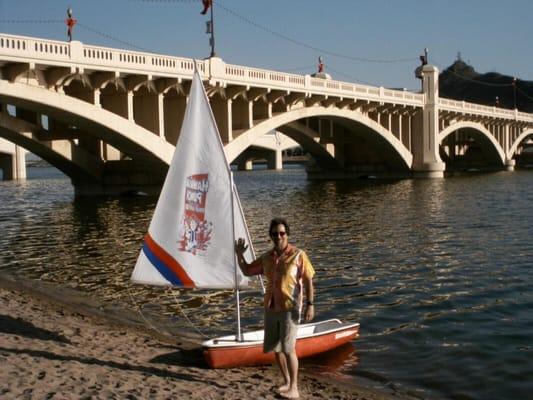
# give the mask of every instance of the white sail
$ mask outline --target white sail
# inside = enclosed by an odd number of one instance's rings
[[[200,77],[197,70],[194,75],[180,136],[159,199],[132,276],[134,282],[158,285],[205,288],[231,288],[248,286],[249,281],[236,266],[234,247],[235,237],[246,237],[250,243],[243,214],[238,201],[238,194],[232,183],[231,172],[211,109]],[[246,254],[247,259],[251,260],[251,254]]]

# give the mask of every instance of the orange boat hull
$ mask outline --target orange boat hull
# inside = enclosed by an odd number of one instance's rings
[[[248,345],[239,344],[213,348],[204,348],[204,356],[208,364],[212,368],[227,368],[268,364],[273,363],[275,359],[274,352],[267,353],[263,353],[263,344],[258,342]],[[298,358],[303,358],[315,355],[331,350],[359,337],[359,324],[333,332],[329,332],[296,339],[296,351]]]

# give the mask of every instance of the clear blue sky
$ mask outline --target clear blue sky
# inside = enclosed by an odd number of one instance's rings
[[[328,72],[336,79],[390,87],[420,88],[412,72],[419,64],[418,57],[425,47],[429,48],[431,62],[442,70],[455,60],[458,53],[479,72],[495,71],[527,80],[533,80],[533,22],[533,1],[529,0],[325,0],[215,0],[216,51],[221,58],[230,63],[304,74],[315,72],[317,57],[322,54]],[[69,0],[0,0],[0,32],[66,40],[66,29],[63,21],[66,17],[66,9],[71,6],[80,24],[75,27],[74,38],[85,43],[118,48],[143,49],[159,53],[201,59],[209,55],[208,37],[205,33],[205,17],[199,14],[202,8],[200,0]],[[410,60],[406,62],[367,62],[356,59]]]

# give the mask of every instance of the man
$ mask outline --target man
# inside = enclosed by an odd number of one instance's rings
[[[274,246],[272,250],[268,251],[250,264],[245,261],[243,255],[247,248],[245,240],[240,238],[236,241],[235,248],[239,265],[244,274],[248,276],[261,274],[265,275],[267,282],[264,300],[265,312],[265,322],[264,353],[274,351],[277,363],[283,376],[284,384],[278,388],[281,396],[285,398],[294,399],[299,397],[297,382],[298,368],[298,360],[295,350],[297,328],[302,310],[303,290],[305,288],[306,304],[304,317],[305,321],[311,321],[314,317],[314,307],[313,303],[314,295],[313,281],[314,269],[305,252],[288,243],[290,230],[286,219],[276,218],[270,222],[269,234]]]

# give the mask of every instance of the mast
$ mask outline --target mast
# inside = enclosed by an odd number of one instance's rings
[[[240,312],[240,294],[238,284],[238,263],[236,254],[234,254],[234,259],[235,275],[234,273],[235,281],[236,304],[237,314],[237,330],[236,337],[237,341],[241,342],[242,340],[241,317]],[[235,196],[234,192],[233,173],[229,167],[230,182],[231,206],[232,228],[232,235],[233,239],[232,243],[236,242],[235,241],[235,202],[234,200]]]

